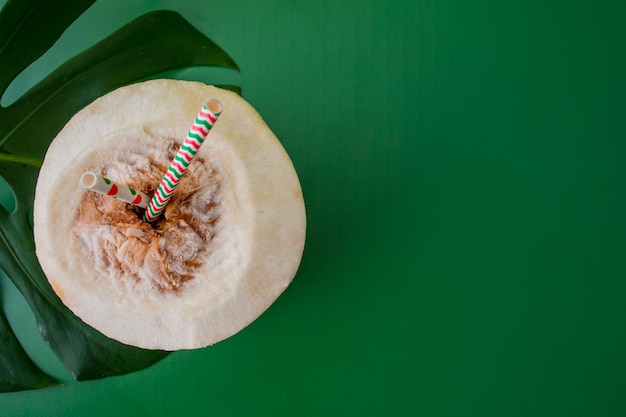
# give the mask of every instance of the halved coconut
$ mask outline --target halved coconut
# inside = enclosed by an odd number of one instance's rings
[[[81,319],[106,335],[124,343],[150,349],[176,350],[203,347],[220,341],[238,332],[265,311],[292,281],[301,260],[305,237],[305,212],[301,188],[291,160],[277,139],[256,111],[235,93],[200,83],[169,80],[153,80],[118,89],[98,99],[75,115],[53,141],[46,155],[37,183],[34,210],[34,230],[37,256],[52,287],[64,303]],[[203,104],[209,97],[221,101],[223,112],[175,191],[162,218],[151,226],[142,220],[143,210],[104,195],[82,189],[79,185],[80,174],[90,171],[152,195]]]

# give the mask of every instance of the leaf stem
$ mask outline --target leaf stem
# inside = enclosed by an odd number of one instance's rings
[[[43,160],[39,158],[20,155],[16,155],[4,153],[0,152],[0,162],[4,161],[16,163],[20,164],[24,164],[36,167],[41,167]]]

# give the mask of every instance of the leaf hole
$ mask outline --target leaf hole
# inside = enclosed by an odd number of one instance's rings
[[[4,177],[0,176],[0,206],[5,209],[9,213],[14,213],[17,206],[17,202],[15,194],[10,186]]]
[[[31,208],[28,213],[28,223],[31,229],[34,229],[34,214],[33,208]]]

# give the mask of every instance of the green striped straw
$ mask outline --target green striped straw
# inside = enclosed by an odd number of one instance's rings
[[[155,222],[165,209],[176,187],[207,136],[222,112],[222,107],[220,101],[213,99],[209,99],[202,107],[190,129],[182,145],[179,149],[171,164],[163,177],[147,207],[144,216],[144,220],[149,223]]]

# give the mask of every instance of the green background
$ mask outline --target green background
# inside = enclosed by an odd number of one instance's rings
[[[308,217],[307,242],[301,267],[292,285],[264,315],[236,336],[206,349],[174,353],[150,369],[120,377],[76,383],[39,338],[31,313],[7,279],[2,280],[3,302],[17,333],[38,365],[67,383],[60,388],[0,395],[1,416],[411,416],[622,416],[626,414],[626,100],[626,3],[619,1],[372,1],[151,1],[101,0],[81,18],[50,52],[12,86],[12,94],[18,94],[60,63],[148,9],[174,8],[228,52],[241,67],[241,74],[211,69],[181,71],[179,77],[241,84],[244,97],[259,110],[292,157],[303,187]]]

